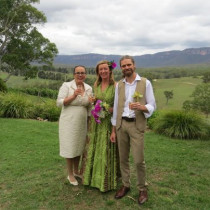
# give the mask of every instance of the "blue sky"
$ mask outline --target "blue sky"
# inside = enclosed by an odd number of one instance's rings
[[[127,1],[119,0],[51,0],[40,0],[40,3],[34,5],[40,10],[44,12],[47,17],[48,22],[42,26],[39,26],[39,31],[57,45],[60,54],[70,55],[91,53],[124,55],[125,54],[136,55],[151,54],[164,51],[175,50],[182,50],[189,48],[210,47],[210,0],[163,0],[159,1],[155,0],[131,0]]]

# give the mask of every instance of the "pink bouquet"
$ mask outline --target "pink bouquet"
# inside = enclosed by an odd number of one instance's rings
[[[91,110],[91,113],[94,118],[96,123],[101,123],[101,122],[100,118],[104,118],[109,112],[108,113],[109,105],[105,102],[100,101],[102,100],[97,100],[95,106],[94,105],[94,109]]]

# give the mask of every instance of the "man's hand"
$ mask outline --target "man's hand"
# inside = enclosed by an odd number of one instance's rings
[[[145,105],[143,105],[139,102],[133,102],[131,105],[131,109],[134,110],[139,110],[140,112],[140,110],[144,112],[148,112],[148,111]]]

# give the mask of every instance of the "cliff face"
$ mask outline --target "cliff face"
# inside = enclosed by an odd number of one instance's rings
[[[173,66],[177,66],[190,64],[209,63],[210,63],[210,47],[207,47],[203,48],[192,48],[186,49],[182,51],[173,51],[161,52],[154,54],[148,54],[140,56],[133,56],[136,62],[136,66],[139,67],[154,67]],[[98,61],[103,60],[114,60],[118,65],[121,55],[113,55],[91,54],[85,54],[83,55],[58,55],[55,59],[54,63],[56,64],[58,63],[63,64],[76,65],[81,64],[79,65],[84,65],[88,67],[95,67]]]
[[[183,53],[188,54],[203,55],[209,55],[210,53],[210,46],[209,48],[207,47],[205,48],[196,48],[186,49],[182,51]]]

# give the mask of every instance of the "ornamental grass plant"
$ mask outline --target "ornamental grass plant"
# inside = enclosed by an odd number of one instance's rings
[[[28,100],[28,99],[25,95],[18,93],[14,93],[10,92],[6,94],[1,94],[0,107],[1,117],[12,118],[31,118],[33,112],[32,108],[33,106],[32,102]]]
[[[210,125],[205,120],[199,113],[193,112],[188,112],[181,110],[173,110],[175,111],[170,111],[164,112],[154,120],[153,124],[155,132],[161,134],[165,135],[172,138],[187,139],[207,139],[209,136]]]
[[[53,121],[58,121],[60,113],[60,108],[57,107],[56,104],[55,100],[49,99],[34,101],[32,99],[29,95],[21,93],[17,91],[11,91],[9,92],[0,94],[0,117],[9,118],[35,119],[40,118],[44,120]]]
[[[39,103],[41,104],[34,105],[34,118],[36,119],[37,117],[41,117],[42,119],[46,119],[50,121],[58,121],[60,114],[61,109],[60,108],[56,106],[56,104],[55,100],[48,100],[43,103]]]

